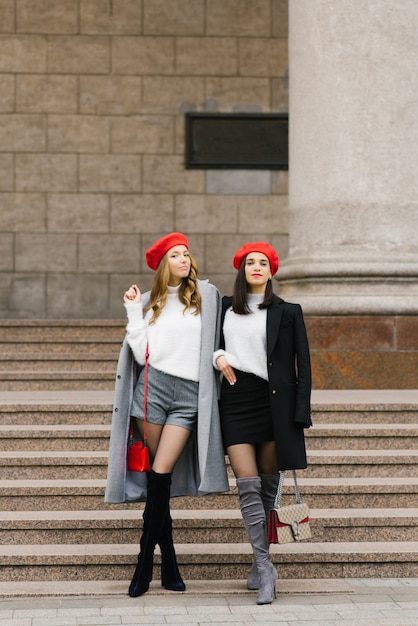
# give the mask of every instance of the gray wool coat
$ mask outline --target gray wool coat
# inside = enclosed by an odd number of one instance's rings
[[[219,389],[216,374],[212,364],[213,353],[219,345],[220,323],[220,295],[217,288],[205,281],[198,280],[199,288],[202,298],[201,320],[202,324],[200,370],[197,425],[174,469],[170,496],[201,495],[224,492],[229,490],[222,439],[218,405]],[[105,503],[115,503],[145,501],[147,494],[147,474],[127,471],[126,456],[133,391],[140,369],[125,338],[121,349],[117,368],[110,440],[107,481],[105,496]],[[141,296],[144,308],[149,304],[149,291]]]

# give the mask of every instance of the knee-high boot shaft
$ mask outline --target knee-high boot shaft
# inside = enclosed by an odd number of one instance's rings
[[[185,585],[180,573],[178,566],[173,542],[172,531],[172,519],[170,513],[168,513],[158,541],[161,552],[161,580],[162,586],[171,591],[185,591]]]
[[[169,513],[169,506],[171,479],[171,473],[167,474],[159,474],[151,470],[148,476],[148,480],[147,499],[143,515],[143,530],[140,542],[140,552],[138,556],[138,562],[129,589],[129,595],[133,597],[140,596],[148,590],[152,578],[154,551]]]
[[[252,548],[257,568],[259,583],[259,592],[257,598],[257,604],[263,604],[271,603],[276,594],[275,588],[277,577],[277,573],[269,557],[269,551],[266,530],[266,515],[261,494],[261,478],[257,475],[256,477],[238,478],[237,483],[241,511],[243,519]]]
[[[268,522],[270,510],[273,508],[278,486],[278,474],[260,474],[261,482],[261,495],[266,516],[266,527],[268,527]],[[258,576],[256,562],[254,561],[247,580],[247,588],[250,590],[258,590],[259,586]]]

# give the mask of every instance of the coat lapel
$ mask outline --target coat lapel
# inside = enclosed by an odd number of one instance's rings
[[[281,319],[283,311],[283,307],[281,306],[284,301],[276,296],[275,295],[272,305],[268,307],[267,312],[267,357],[269,360],[272,350],[273,350],[277,340],[280,328]]]

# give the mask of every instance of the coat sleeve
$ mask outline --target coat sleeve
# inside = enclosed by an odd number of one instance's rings
[[[312,381],[311,383],[311,368],[309,344],[301,306],[296,304],[295,328],[296,350],[297,380],[297,385],[296,404],[294,421],[297,426],[303,428],[308,428],[312,425],[311,416],[311,407],[310,402]]]
[[[126,450],[130,418],[130,410],[133,392],[140,369],[136,366],[132,351],[125,335],[120,352],[117,366],[109,448],[107,479],[105,495],[105,503],[120,503],[130,501],[144,500],[146,496],[146,490],[147,486],[145,473],[131,472],[127,471],[126,462]],[[148,292],[143,295],[143,307],[149,303],[149,296]]]
[[[202,336],[199,393],[199,408],[197,424],[197,436],[199,471],[200,476],[199,491],[200,495],[211,493],[221,493],[229,490],[220,422],[218,401],[219,391],[219,377],[212,365],[212,356],[215,349],[219,347],[220,321],[220,294],[214,286],[203,283],[201,289],[203,303],[202,308]]]

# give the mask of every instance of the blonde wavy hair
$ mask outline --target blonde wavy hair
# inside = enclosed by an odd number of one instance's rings
[[[149,323],[154,324],[158,318],[167,302],[167,287],[169,283],[170,272],[167,254],[165,254],[158,265],[151,290],[150,295],[150,304],[146,307],[144,311],[153,310],[153,314]],[[182,279],[178,294],[180,302],[184,305],[183,313],[189,309],[194,308],[193,315],[199,315],[201,311],[201,295],[199,291],[197,280],[198,272],[198,265],[189,250],[189,255],[191,263],[190,271],[187,277]]]

